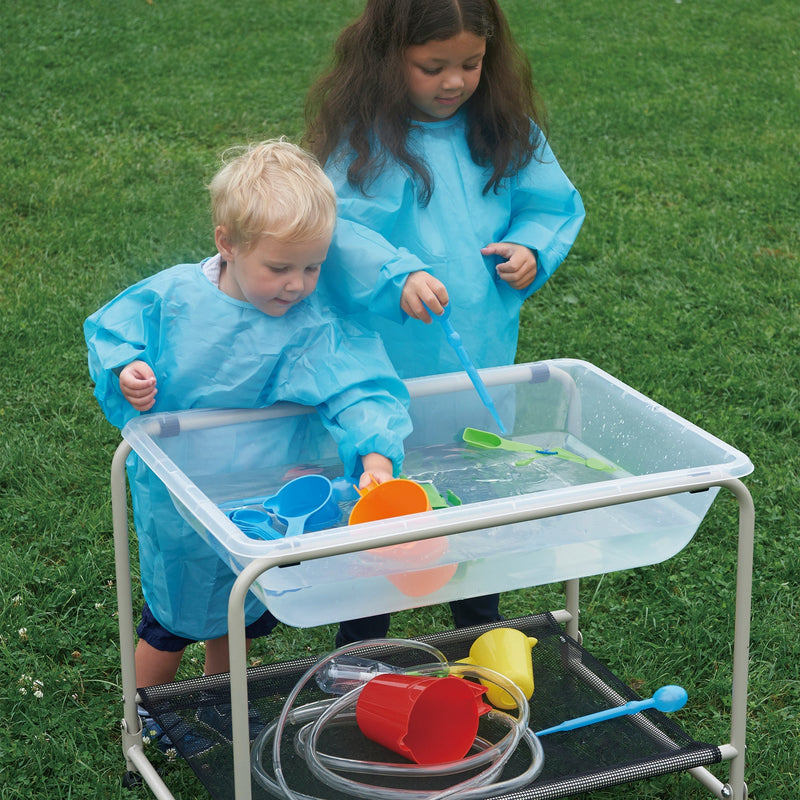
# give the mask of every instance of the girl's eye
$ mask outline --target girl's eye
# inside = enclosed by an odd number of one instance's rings
[[[419,69],[426,75],[433,76],[439,74],[441,71],[441,67],[434,67],[432,68],[420,66]]]

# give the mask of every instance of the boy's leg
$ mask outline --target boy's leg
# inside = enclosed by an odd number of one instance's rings
[[[136,681],[138,687],[146,687],[168,683],[174,680],[185,648],[175,651],[160,650],[153,646],[143,639],[139,639],[135,652],[135,659]]]
[[[454,624],[458,628],[501,621],[504,617],[499,613],[499,594],[491,594],[483,596],[454,601],[450,603]]]
[[[180,746],[180,752],[188,756],[207,750],[216,743],[212,740],[195,733],[191,725],[175,712],[164,712],[158,714],[158,723],[142,705],[138,711],[142,726],[143,742],[153,742],[163,753],[177,752],[176,743]],[[142,687],[171,683],[175,677],[185,648],[178,650],[163,650],[155,647],[141,637],[137,644],[135,655],[137,686]]]
[[[227,672],[230,670],[229,661],[228,636],[227,635],[211,640],[205,641],[205,656],[204,675],[212,675]],[[249,651],[251,640],[246,638],[246,646]]]
[[[225,700],[221,702],[210,692],[206,694],[206,700],[211,700],[210,705],[203,704],[198,708],[196,716],[197,720],[209,726],[229,740],[232,740],[232,711],[231,704]],[[228,635],[206,641],[205,675],[210,675],[228,672],[230,668]],[[269,635],[279,622],[270,612],[265,611],[259,619],[245,627],[245,636],[246,648],[248,652],[253,639]],[[248,712],[249,733],[251,741],[263,729],[264,724],[256,708],[251,705]]]
[[[390,621],[389,613],[341,622],[335,638],[335,648],[358,641],[375,638],[384,638],[388,632]]]
[[[204,674],[208,675],[224,673],[230,671],[228,635],[224,635],[215,639],[206,641]],[[268,636],[277,625],[278,621],[269,611],[265,611],[257,620],[245,627],[246,647],[248,653],[253,639]]]
[[[168,683],[174,680],[184,652],[191,640],[176,635],[165,629],[154,617],[148,605],[144,602],[140,624],[136,627],[139,638],[135,653],[135,662],[137,686],[144,687]]]

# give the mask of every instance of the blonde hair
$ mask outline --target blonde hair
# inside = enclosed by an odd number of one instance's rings
[[[253,248],[260,239],[267,237],[283,242],[301,242],[332,235],[336,218],[336,196],[331,182],[324,173],[315,157],[299,147],[283,139],[276,139],[227,150],[222,156],[223,166],[209,184],[214,227],[222,226],[233,243],[245,249]]]

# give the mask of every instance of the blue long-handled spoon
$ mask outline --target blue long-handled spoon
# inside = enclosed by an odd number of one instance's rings
[[[635,714],[650,708],[655,708],[662,712],[675,712],[684,706],[688,698],[687,692],[681,687],[674,685],[668,685],[657,689],[652,698],[638,701],[631,701],[621,706],[569,720],[555,726],[536,732],[537,737],[557,732],[562,732],[589,725],[609,719],[626,715]]]
[[[449,344],[453,349],[468,375],[482,402],[490,412],[497,423],[501,433],[506,434],[506,429],[483,381],[479,375],[472,361],[463,346],[461,336],[455,330],[449,320],[450,314],[450,304],[444,307],[443,314],[438,315],[427,309],[431,315],[441,324],[444,333]]]

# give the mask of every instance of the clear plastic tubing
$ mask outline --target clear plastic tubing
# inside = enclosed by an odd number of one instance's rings
[[[515,790],[532,782],[543,768],[544,755],[538,739],[528,727],[528,703],[518,686],[502,675],[486,668],[447,661],[440,651],[422,642],[400,639],[382,639],[345,646],[320,659],[300,679],[287,698],[279,718],[260,733],[252,747],[252,771],[257,782],[274,796],[288,800],[318,800],[318,798],[295,791],[288,786],[281,762],[281,743],[287,723],[302,726],[295,736],[295,749],[305,760],[312,774],[323,783],[351,797],[362,797],[368,800],[443,800],[447,798],[474,800]],[[508,726],[508,733],[494,744],[476,739],[477,752],[453,763],[429,765],[385,763],[335,757],[319,753],[316,744],[326,726],[352,724],[355,718],[355,706],[364,683],[357,684],[359,674],[366,681],[380,671],[404,672],[419,675],[439,675],[443,673],[486,680],[504,689],[515,700],[517,716],[499,711],[489,712],[488,719]],[[377,786],[343,777],[336,770],[362,774],[387,775],[404,778],[433,777],[456,774],[482,767],[483,771],[444,790],[434,792]],[[402,669],[347,656],[350,652],[374,645],[381,648],[400,647],[422,650],[437,658],[437,662]],[[326,699],[293,709],[295,699],[313,676],[321,686],[346,692],[339,697]],[[505,781],[496,780],[521,741],[527,745],[531,756],[530,765],[522,774]],[[266,772],[263,762],[263,751],[272,742],[274,779]],[[345,669],[337,669],[336,658],[345,665]],[[349,676],[349,667],[356,667]]]

